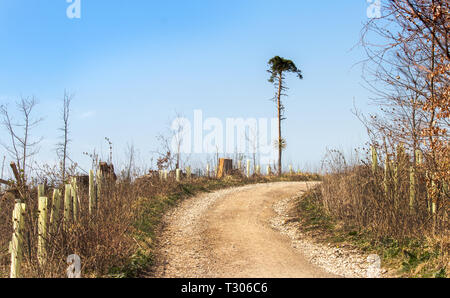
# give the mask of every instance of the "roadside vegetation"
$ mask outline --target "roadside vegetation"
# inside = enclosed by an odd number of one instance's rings
[[[380,108],[377,113],[366,115],[357,110],[353,111],[367,129],[371,140],[364,149],[357,150],[350,156],[345,156],[342,152],[330,150],[324,160],[324,178],[321,186],[304,196],[299,203],[298,208],[306,229],[324,232],[322,239],[340,244],[347,242],[365,251],[378,253],[382,258],[383,265],[395,269],[400,276],[415,277],[444,277],[448,275],[449,265],[450,241],[448,215],[449,211],[450,155],[449,137],[450,91],[449,17],[449,2],[440,0],[424,1],[391,0],[382,2],[383,16],[369,21],[364,28],[361,42],[367,54],[367,59],[363,64],[367,87],[373,91],[373,103]]]
[[[243,175],[235,175],[220,179],[204,177],[195,177],[177,182],[173,175],[166,181],[157,176],[148,175],[131,182],[121,176],[113,185],[109,185],[102,196],[102,205],[106,208],[100,208],[96,218],[90,217],[87,208],[79,208],[79,221],[68,229],[62,228],[50,236],[47,243],[48,258],[46,263],[41,265],[37,256],[37,206],[37,188],[32,187],[27,205],[32,212],[26,214],[27,230],[25,235],[22,277],[67,277],[67,257],[74,253],[81,257],[83,277],[128,277],[151,276],[153,261],[153,251],[161,219],[165,212],[183,200],[204,192],[249,184],[282,181],[314,181],[321,178],[317,175],[309,174],[294,174],[281,177],[271,176],[253,176],[248,178]],[[9,277],[10,255],[8,250],[12,227],[11,220],[1,220],[0,225],[0,277]],[[0,218],[7,219],[11,218],[13,203],[10,198],[6,197],[0,201]],[[82,207],[88,199],[88,191],[80,189],[79,194]],[[50,195],[50,186],[46,190],[46,195]]]
[[[7,135],[1,143],[8,156],[13,174],[9,180],[4,176],[6,155],[3,159],[0,182],[0,277],[8,277],[11,259],[23,259],[20,277],[66,277],[68,255],[76,254],[81,257],[83,277],[134,277],[151,275],[154,247],[163,214],[182,200],[200,193],[247,184],[283,181],[323,181],[321,185],[306,194],[298,203],[299,218],[305,231],[312,233],[321,241],[352,245],[364,251],[377,253],[382,257],[383,265],[406,277],[448,277],[450,244],[448,215],[449,211],[450,157],[449,131],[450,105],[449,2],[445,0],[383,0],[383,17],[369,20],[362,33],[361,45],[366,50],[367,58],[363,63],[367,87],[374,92],[373,103],[381,109],[376,113],[365,115],[355,108],[354,113],[367,129],[370,141],[350,159],[338,151],[329,151],[323,162],[323,176],[291,173],[283,176],[282,153],[288,142],[282,137],[281,124],[285,119],[283,98],[286,87],[285,75],[294,74],[302,80],[303,74],[292,61],[276,56],[269,61],[270,82],[275,85],[275,102],[277,107],[278,137],[274,144],[278,152],[278,164],[272,166],[279,176],[244,175],[242,164],[244,156],[234,157],[239,164],[232,174],[222,179],[214,179],[212,167],[218,167],[219,153],[207,162],[207,174],[195,173],[186,167],[184,172],[180,172],[187,162],[182,160],[181,150],[183,142],[179,129],[170,136],[160,136],[155,171],[137,171],[134,146],[129,146],[125,165],[118,175],[114,174],[112,143],[107,137],[109,156],[104,163],[110,171],[103,185],[98,153],[85,153],[92,161],[92,168],[85,172],[70,156],[70,122],[72,95],[64,91],[60,121],[61,136],[56,149],[57,162],[52,166],[32,162],[42,139],[33,135],[42,119],[34,114],[38,100],[34,97],[22,97],[16,104],[16,113],[7,105],[0,105],[0,123]],[[68,206],[55,204],[55,193],[73,197],[73,204]],[[55,210],[64,215],[47,227],[39,222],[51,221]],[[253,149],[253,173],[262,173]],[[11,219],[16,206],[23,221]],[[99,177],[97,186],[90,183],[92,177]],[[88,184],[75,183],[87,178]],[[17,258],[10,258],[13,250]],[[26,206],[22,216],[22,203]],[[176,149],[172,151],[174,139]]]
[[[387,270],[389,276],[394,277],[444,278],[448,277],[449,251],[448,241],[419,236],[408,236],[402,237],[381,233],[370,227],[360,225],[345,218],[339,217],[328,211],[324,206],[323,186],[318,186],[300,197],[296,205],[296,216],[301,224],[300,227],[303,233],[314,238],[317,242],[345,248],[354,249],[367,254],[376,254],[380,256],[383,268]]]

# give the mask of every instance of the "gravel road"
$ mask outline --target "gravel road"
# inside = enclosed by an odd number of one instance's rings
[[[254,185],[222,190],[212,193],[204,194],[185,201],[168,213],[163,220],[162,232],[157,245],[155,277],[218,278],[274,278],[329,277],[363,277],[367,269],[366,257],[350,251],[339,250],[337,255],[335,248],[316,244],[310,239],[303,239],[302,235],[296,232],[295,225],[289,222],[288,210],[294,199],[314,183],[301,182],[283,182]]]

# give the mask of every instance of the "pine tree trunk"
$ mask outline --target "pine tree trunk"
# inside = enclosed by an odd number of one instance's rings
[[[277,98],[278,118],[278,176],[282,176],[282,143],[281,122],[281,102],[282,82],[282,74],[280,71],[279,77],[278,98]]]

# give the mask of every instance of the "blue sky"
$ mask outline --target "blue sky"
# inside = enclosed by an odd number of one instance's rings
[[[177,112],[192,119],[194,109],[201,109],[205,117],[230,118],[275,117],[274,104],[268,100],[274,93],[272,85],[268,83],[267,62],[272,56],[279,55],[293,60],[304,73],[304,80],[288,79],[290,97],[285,100],[288,120],[283,124],[288,145],[284,161],[311,168],[319,164],[327,147],[349,150],[364,143],[366,139],[365,129],[351,113],[353,101],[367,112],[371,108],[367,105],[370,94],[362,87],[361,68],[354,65],[365,57],[361,48],[353,48],[358,42],[361,28],[367,19],[366,11],[368,4],[363,0],[340,1],[266,0],[181,0],[163,1],[141,0],[126,1],[104,0],[81,0],[81,19],[69,19],[66,15],[66,0],[0,0],[0,103],[12,103],[21,96],[35,95],[40,101],[36,113],[44,116],[45,120],[33,134],[44,137],[38,159],[48,162],[56,159],[54,149],[58,139],[59,115],[64,88],[74,93],[71,134],[71,157],[86,166],[89,162],[81,153],[95,149],[107,156],[107,146],[103,137],[108,136],[114,143],[116,161],[121,161],[127,143],[133,143],[140,152],[141,159],[148,162],[157,145],[155,136],[164,131]],[[2,142],[7,138],[3,129],[0,134]]]

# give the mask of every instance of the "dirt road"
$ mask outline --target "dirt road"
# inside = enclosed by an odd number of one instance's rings
[[[210,194],[206,194],[185,201],[166,216],[157,256],[156,277],[221,278],[270,278],[331,277],[335,276],[310,263],[300,251],[292,247],[291,240],[271,227],[271,220],[276,216],[273,206],[279,201],[298,194],[307,189],[307,183],[293,182],[277,183],[254,185],[231,189],[223,190]]]

